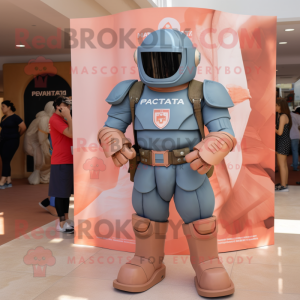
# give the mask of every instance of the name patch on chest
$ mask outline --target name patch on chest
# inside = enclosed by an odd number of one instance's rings
[[[170,109],[154,109],[153,112],[153,119],[154,125],[160,129],[162,129],[169,123],[170,117]]]
[[[140,104],[141,105],[158,105],[156,104],[164,105],[168,105],[166,104],[173,105],[184,105],[184,103],[183,99],[171,98],[158,98],[154,99],[141,99]]]

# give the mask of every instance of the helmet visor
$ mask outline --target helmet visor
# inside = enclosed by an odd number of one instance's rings
[[[181,62],[182,56],[182,52],[141,52],[141,58],[144,70],[147,76],[157,79],[161,79],[168,78],[174,75],[179,69]]]

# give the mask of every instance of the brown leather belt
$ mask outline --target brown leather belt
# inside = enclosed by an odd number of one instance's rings
[[[190,154],[190,149],[188,148],[181,148],[183,149],[179,149],[171,151],[167,150],[163,151],[157,151],[151,150],[139,149],[140,158],[140,162],[146,165],[155,166],[162,166],[167,167],[171,165],[178,165],[186,163],[185,157],[189,152]]]

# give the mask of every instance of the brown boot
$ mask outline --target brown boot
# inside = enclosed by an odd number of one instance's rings
[[[213,216],[209,218],[200,220],[187,224],[183,224],[183,230],[188,242],[190,251],[190,259],[193,267],[196,273],[195,284],[198,294],[204,297],[219,297],[234,294],[234,285],[218,257],[217,240],[217,228],[216,217]]]
[[[162,263],[164,256],[164,249],[166,234],[168,227],[168,222],[155,222],[145,218],[140,217],[134,213],[132,216],[132,223],[136,239],[136,249],[135,254],[132,260],[121,267],[117,279],[113,281],[113,286],[117,289],[130,292],[142,292],[150,288],[161,281],[165,276],[166,266]]]

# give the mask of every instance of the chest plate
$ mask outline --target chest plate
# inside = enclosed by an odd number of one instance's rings
[[[187,89],[175,92],[161,93],[150,90],[146,85],[145,87],[139,103],[135,106],[135,130],[197,130],[198,128],[197,122],[193,111],[193,107],[188,98]]]

